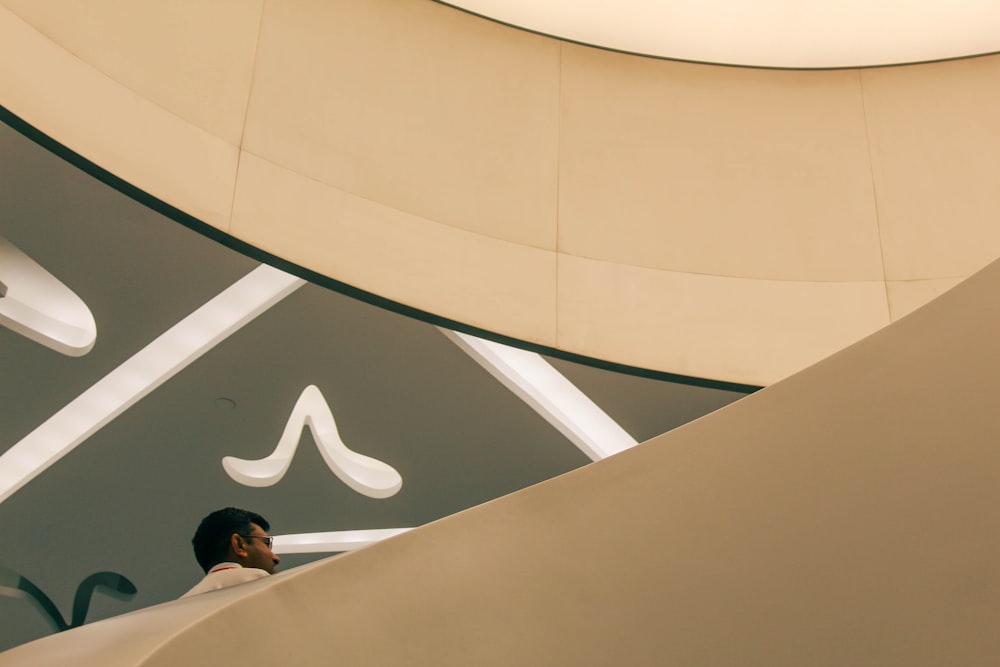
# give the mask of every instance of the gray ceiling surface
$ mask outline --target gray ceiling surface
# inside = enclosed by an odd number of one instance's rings
[[[139,590],[130,600],[94,594],[87,622],[174,599],[201,578],[188,541],[202,515],[229,504],[255,510],[271,520],[273,534],[418,526],[588,464],[584,454],[430,324],[373,306],[318,285],[308,283],[203,355],[0,504],[0,567],[31,580],[68,619],[78,584],[93,572],[110,571],[125,575]],[[0,326],[0,452],[6,451],[59,409],[167,329],[253,269],[258,262],[156,213],[58,158],[5,125],[0,125],[0,234],[58,278],[88,304],[98,325],[98,341],[89,355],[68,358]],[[249,489],[226,476],[221,457],[262,458],[273,450],[300,391],[308,384],[318,385],[328,400],[344,440],[355,450],[389,463],[403,476],[402,491],[387,499],[371,499],[350,489],[330,472],[306,430],[287,475],[275,486]],[[641,442],[740,398],[744,393],[616,373],[559,359],[549,361]],[[0,650],[53,632],[43,613],[28,599],[0,594]],[[286,555],[282,570],[326,556]]]

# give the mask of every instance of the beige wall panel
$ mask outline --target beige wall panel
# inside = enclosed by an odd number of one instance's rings
[[[238,155],[237,148],[194,126],[107,77],[53,43],[4,7],[0,7],[0,41],[7,56],[0,59],[0,104],[75,151],[133,185],[181,209],[207,223],[225,229],[229,219]]]
[[[560,255],[559,274],[559,348],[598,358],[613,358],[627,364],[688,375],[760,385],[771,384],[823,358],[889,323],[884,285],[880,282],[842,283],[807,283],[729,278],[653,270]]]
[[[508,28],[429,2],[335,0],[321,3],[300,1],[267,4],[245,141],[245,149],[310,177],[399,210],[473,232],[539,248],[555,249],[556,165],[558,106],[558,42]]]
[[[905,281],[891,281],[886,284],[887,293],[891,317],[896,320],[919,308],[959,284],[963,280],[958,278],[940,279]]]
[[[1000,255],[1000,60],[1000,56],[985,57],[905,67],[863,70],[862,80],[871,131],[872,156],[888,280],[966,277]]]
[[[555,301],[556,253],[501,241],[423,219],[333,188],[246,153],[242,155],[231,234],[281,257],[293,257],[300,265],[395,301],[501,333],[513,332],[528,341],[548,345],[555,344]]]
[[[768,279],[866,281],[883,278],[860,88],[857,71],[782,71],[716,67],[647,59],[566,45],[563,59],[560,182],[559,249],[561,253],[667,270]]]
[[[167,2],[148,0],[125,2],[118,0],[0,0],[5,5],[45,35],[80,59],[147,99],[206,131],[234,145],[240,144],[257,40],[262,0],[171,0]]]

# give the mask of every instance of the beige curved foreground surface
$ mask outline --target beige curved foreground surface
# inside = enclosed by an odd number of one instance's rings
[[[1000,255],[1000,192],[995,176],[999,168],[1000,56],[883,69],[810,71],[740,69],[647,59],[570,44],[506,27],[428,0],[144,1],[0,0],[0,105],[117,176],[233,237],[337,280],[455,321],[544,346],[639,367],[728,381],[769,385],[880,328],[944,291]]]
[[[0,665],[344,664],[349,665],[906,665],[995,665],[1000,646],[1000,531],[996,530],[996,509],[1000,504],[1000,453],[995,388],[1000,372],[1000,311],[994,306],[1000,285],[1000,264],[993,265],[921,310],[813,367],[707,417],[611,458],[354,553],[227,591],[172,603],[83,627],[0,654]]]

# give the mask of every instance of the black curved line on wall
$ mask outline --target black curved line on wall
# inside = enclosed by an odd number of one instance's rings
[[[107,571],[91,574],[78,585],[72,608],[71,622],[67,623],[52,600],[39,588],[29,580],[11,569],[0,566],[0,595],[27,600],[37,608],[55,632],[59,632],[78,627],[84,624],[94,592],[99,588],[108,596],[122,600],[129,600],[137,593],[137,589],[133,583],[121,574]]]

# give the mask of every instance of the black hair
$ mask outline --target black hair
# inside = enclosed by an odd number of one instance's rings
[[[210,513],[201,522],[192,539],[195,556],[199,564],[206,573],[215,565],[228,560],[230,537],[234,534],[250,535],[252,529],[251,524],[256,524],[265,531],[269,531],[269,523],[260,515],[249,511],[231,507],[227,507]]]

